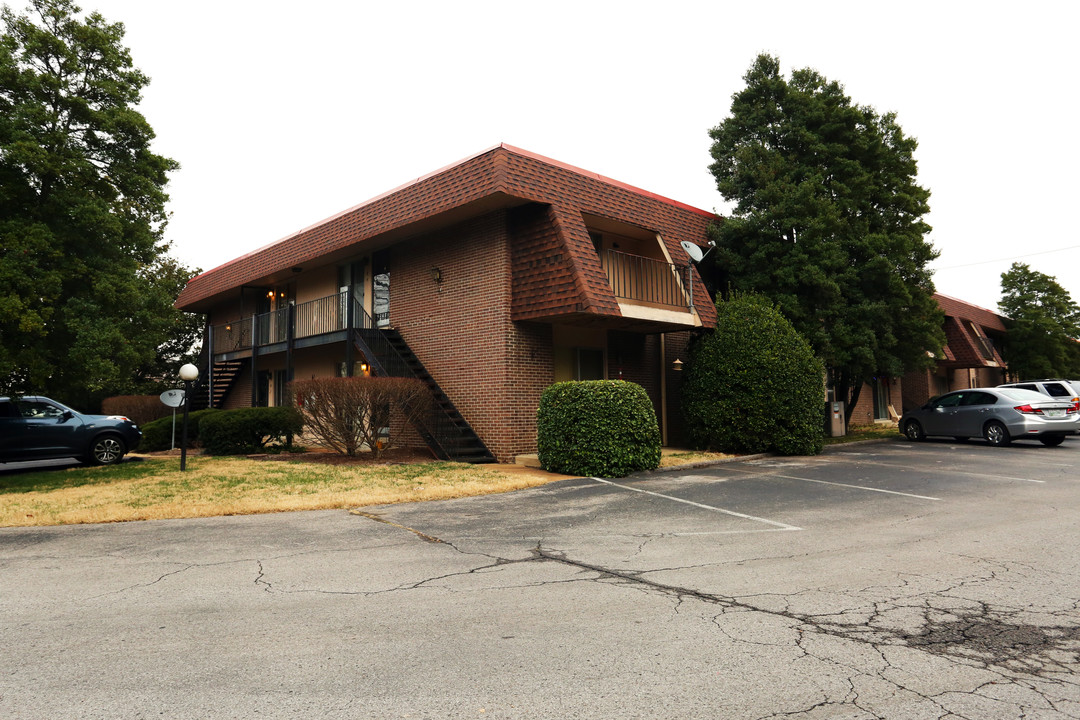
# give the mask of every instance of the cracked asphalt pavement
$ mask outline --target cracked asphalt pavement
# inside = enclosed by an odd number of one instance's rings
[[[1055,448],[1018,444],[1005,448],[949,442],[856,444],[813,458],[768,458],[612,480],[578,479],[505,495],[339,511],[0,531],[0,718],[746,718],[993,718],[1080,718],[1080,437]]]

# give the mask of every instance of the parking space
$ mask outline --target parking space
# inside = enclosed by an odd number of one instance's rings
[[[0,586],[21,590],[0,595],[1,637],[12,670],[0,679],[0,715],[7,717],[114,717],[122,707],[135,716],[211,717],[226,703],[235,716],[294,717],[310,714],[315,691],[320,717],[570,717],[674,717],[752,719],[771,717],[1078,717],[1080,537],[1074,509],[1080,501],[1080,444],[994,448],[977,443],[900,441],[846,446],[813,458],[769,458],[616,479],[580,478],[504,495],[328,512],[0,531]]]

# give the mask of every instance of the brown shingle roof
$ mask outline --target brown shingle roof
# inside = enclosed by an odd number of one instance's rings
[[[1004,317],[992,311],[936,292],[934,298],[947,316],[969,320],[975,322],[983,327],[1000,332],[1005,332]]]
[[[512,313],[515,321],[564,313],[590,313],[619,316],[618,306],[582,220],[583,211],[637,225],[660,233],[673,260],[687,262],[680,240],[703,244],[706,240],[706,229],[715,214],[516,148],[502,144],[404,185],[191,279],[176,302],[179,309],[202,310],[217,296],[328,255],[379,247],[423,231],[425,222],[536,202],[536,209],[521,208],[512,215],[520,237],[514,249],[513,273],[515,290]],[[694,303],[704,325],[715,325],[715,309],[702,283],[695,282]]]

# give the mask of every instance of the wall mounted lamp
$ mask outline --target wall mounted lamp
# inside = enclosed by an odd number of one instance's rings
[[[434,282],[441,285],[442,279],[442,273],[440,268],[436,267],[432,267],[430,271],[431,276]]]
[[[680,359],[676,358],[672,363],[672,370],[678,372],[682,371],[684,363]]]

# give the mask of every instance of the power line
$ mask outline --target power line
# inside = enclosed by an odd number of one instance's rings
[[[1023,259],[1029,257],[1054,253],[1077,249],[1080,249],[1080,245],[1071,246],[1039,252],[1029,253],[1023,255],[992,260],[986,260],[967,264],[950,266],[941,268],[936,268],[934,272],[945,270],[962,268],[975,266]]]

